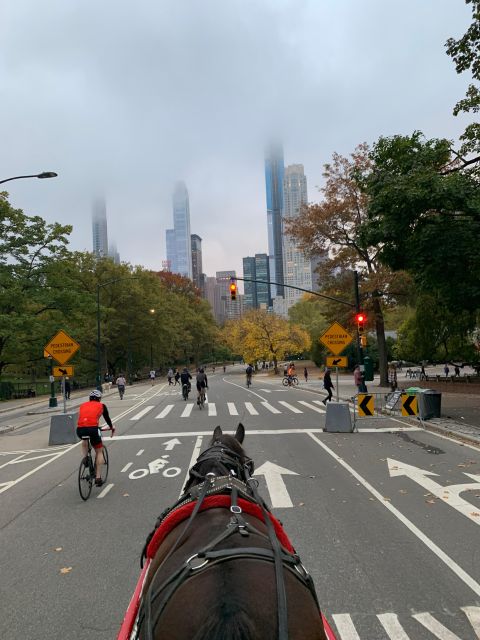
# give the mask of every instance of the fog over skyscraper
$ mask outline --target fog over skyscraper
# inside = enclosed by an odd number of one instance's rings
[[[189,197],[185,183],[181,181],[176,184],[173,196],[173,214],[174,228],[166,231],[167,260],[170,264],[170,271],[192,279],[192,263],[191,246],[190,223]]]
[[[107,227],[106,204],[104,198],[97,198],[93,204],[92,221],[93,249],[93,253],[98,257],[108,257],[108,240]]]
[[[283,149],[281,145],[275,144],[269,147],[266,154],[265,163],[268,239],[268,247],[270,275],[272,281],[283,284],[284,280],[283,267],[282,226],[283,211],[284,167]],[[283,297],[285,289],[281,286],[276,287],[272,284],[271,291],[272,297],[278,296]]]

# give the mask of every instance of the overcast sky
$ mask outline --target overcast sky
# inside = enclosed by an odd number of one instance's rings
[[[172,226],[171,194],[175,180],[184,179],[190,194],[191,231],[203,237],[203,270],[210,276],[217,270],[236,269],[240,276],[243,256],[267,251],[267,227],[263,162],[265,144],[274,137],[283,140],[286,164],[304,163],[311,202],[318,200],[323,166],[335,151],[348,155],[360,141],[374,142],[380,135],[409,134],[418,129],[428,135],[457,139],[466,122],[452,116],[452,107],[463,95],[470,77],[457,75],[443,45],[449,36],[462,36],[471,20],[471,9],[461,0],[199,0],[2,0],[0,7],[0,178],[53,169],[60,177],[49,180],[20,180],[1,186],[9,191],[11,202],[29,214],[38,214],[47,220],[73,224],[71,248],[92,251],[91,210],[95,194],[106,194],[109,240],[115,241],[122,260],[159,270],[165,256],[165,229]]]

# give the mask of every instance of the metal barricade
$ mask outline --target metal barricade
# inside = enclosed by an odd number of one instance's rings
[[[403,390],[397,390],[393,392],[375,393],[359,393],[352,397],[354,430],[358,430],[358,422],[364,423],[381,420],[386,421],[391,418],[413,419],[417,420],[418,416],[418,399],[417,394],[412,393],[408,393]],[[405,411],[411,412],[405,416]]]

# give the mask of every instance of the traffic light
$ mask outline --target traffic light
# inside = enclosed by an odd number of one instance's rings
[[[231,300],[234,301],[236,300],[237,290],[237,283],[232,280],[230,284],[230,292]]]
[[[366,320],[366,315],[363,313],[357,313],[355,317],[357,322],[357,326],[358,332],[359,334],[363,334]]]
[[[366,347],[367,345],[367,336],[365,335],[363,335],[360,337],[361,341],[361,345],[362,347]]]

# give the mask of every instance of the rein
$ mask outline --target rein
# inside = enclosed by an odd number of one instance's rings
[[[175,543],[157,569],[146,592],[143,596],[131,638],[137,638],[143,623],[145,640],[154,640],[154,630],[165,608],[177,589],[188,579],[222,562],[236,559],[247,558],[273,563],[275,571],[277,603],[278,640],[288,640],[288,618],[286,593],[283,570],[287,569],[308,588],[320,610],[312,578],[303,566],[298,555],[282,548],[274,527],[268,507],[257,491],[258,481],[250,475],[254,472],[253,461],[228,448],[220,442],[216,442],[200,456],[192,468],[182,496],[171,508],[163,512],[157,521],[155,529],[149,534],[142,553],[141,565],[148,554],[148,548],[162,522],[183,505],[195,501],[195,506]],[[208,544],[192,555],[175,571],[156,588],[155,577],[184,539],[207,496],[230,493],[230,507],[231,517],[226,527]],[[254,533],[270,543],[271,549],[259,547],[240,547],[216,549],[217,545],[236,533],[246,538]],[[267,530],[267,535],[245,520],[239,500],[253,503],[259,509]],[[200,469],[204,463],[213,460],[216,466],[225,476],[217,476],[213,473],[201,474]],[[161,596],[153,618],[152,606]],[[192,485],[196,478],[204,481],[200,484]]]

